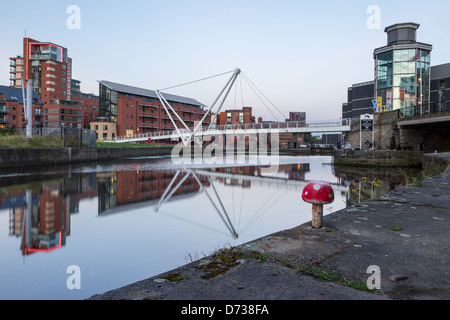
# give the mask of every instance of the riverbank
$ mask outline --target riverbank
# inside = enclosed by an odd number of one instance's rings
[[[66,164],[75,164],[107,161],[111,161],[136,157],[163,156],[171,155],[173,146],[163,146],[161,147],[109,147],[87,148],[36,148],[0,149],[0,168],[30,167],[35,166],[50,166]]]
[[[162,156],[167,156],[172,154],[173,146],[166,146],[136,147],[128,146],[124,147],[118,146],[116,147],[78,148],[0,148],[0,168],[28,167],[41,166],[50,166],[68,164],[83,164],[93,162],[113,161],[123,159],[139,157]],[[344,166],[373,167],[421,167],[424,154],[420,152],[404,151],[363,151],[351,150],[347,152],[343,150],[319,149],[304,149],[280,149],[279,155],[298,155],[302,156],[319,155],[329,155],[334,157],[334,164]]]
[[[437,299],[447,301],[450,297],[450,285],[448,221],[450,210],[450,154],[424,155],[424,167],[442,170],[439,174],[424,180],[416,187],[402,187],[378,198],[357,204],[324,217],[324,229],[316,230],[311,228],[310,222],[291,229],[272,234],[240,246],[221,250],[210,256],[151,278],[108,292],[92,296],[90,300],[285,300],[390,300],[394,299],[419,300]],[[369,277],[379,276],[380,289],[373,292],[363,290],[367,285]],[[372,274],[372,268],[378,269],[380,273]]]

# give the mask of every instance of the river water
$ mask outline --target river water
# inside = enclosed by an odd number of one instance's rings
[[[346,172],[334,169],[332,156],[280,156],[277,165],[270,168],[248,161],[238,165],[177,165],[169,157],[132,159],[115,163],[21,170],[0,172],[0,299],[41,300],[74,300],[83,299],[163,273],[210,254],[221,248],[242,244],[278,231],[289,229],[311,220],[311,206],[301,199],[302,190],[308,181],[320,180],[330,182],[335,192],[335,202],[324,206],[325,215],[342,209],[354,202],[386,192],[395,187],[403,173],[396,172],[389,177],[377,175],[377,172]]]

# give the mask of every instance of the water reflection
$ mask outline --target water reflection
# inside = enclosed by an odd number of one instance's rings
[[[98,195],[96,187],[96,177],[94,173],[87,175],[76,175],[72,177],[24,185],[17,185],[10,187],[2,187],[0,195],[0,210],[8,209],[9,213],[9,236],[20,238],[20,248],[23,256],[39,252],[48,252],[60,248],[65,245],[66,239],[70,234],[70,218],[72,214],[78,213],[80,199],[91,198]]]
[[[137,208],[153,208],[157,213],[169,203],[204,194],[234,240],[239,238],[238,232],[231,221],[229,210],[222,199],[225,195],[217,191],[215,184],[248,189],[255,183],[263,183],[269,186],[292,188],[299,190],[306,184],[305,176],[310,170],[310,163],[280,165],[278,175],[264,175],[262,167],[253,166],[204,169],[170,170],[158,171],[141,169],[142,165],[128,163],[126,168],[134,167],[133,171],[68,172],[65,177],[58,179],[59,173],[53,173],[53,180],[21,184],[30,180],[30,176],[9,176],[2,179],[0,199],[0,210],[9,210],[9,236],[20,238],[20,248],[23,256],[41,252],[48,252],[65,246],[68,238],[71,234],[71,216],[79,213],[80,200],[91,198],[98,198],[98,217],[104,217],[120,213],[131,212]],[[33,175],[34,179],[43,179],[47,174]],[[345,192],[345,186],[332,182],[338,188]],[[240,207],[244,198],[242,193]]]
[[[345,167],[334,167],[334,173],[344,181],[348,185],[347,206],[367,200],[376,198],[404,185],[411,182],[415,179],[419,179],[423,170],[419,168],[362,168]]]
[[[335,203],[324,207],[324,214],[339,210],[365,196],[373,196],[375,184],[381,186],[377,192],[385,192],[397,184],[397,175],[382,176],[377,172],[367,172],[333,169],[331,158],[309,157],[284,157],[276,175],[268,174],[263,166],[205,167],[177,168],[170,164],[170,159],[145,159],[125,161],[117,164],[64,167],[40,171],[0,172],[0,299],[81,299],[164,272],[186,263],[186,254],[193,255],[197,252],[208,254],[219,246],[240,244],[282,230],[294,227],[311,220],[311,206],[301,201],[302,188],[311,180],[325,180],[332,184],[336,195]],[[77,292],[67,290],[65,268],[74,263],[89,271],[84,276],[85,291]],[[366,187],[361,187],[363,179],[368,182]],[[354,195],[357,187],[359,196],[357,200]],[[23,261],[16,261],[18,255]]]

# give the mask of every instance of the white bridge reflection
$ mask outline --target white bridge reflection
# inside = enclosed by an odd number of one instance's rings
[[[170,201],[172,197],[177,191],[189,178],[193,177],[200,186],[198,193],[204,192],[218,215],[233,238],[238,239],[239,233],[230,218],[230,215],[223,202],[220,194],[215,187],[213,182],[219,178],[240,181],[258,182],[265,184],[273,185],[277,186],[277,190],[282,190],[286,188],[293,188],[299,191],[299,195],[309,181],[286,179],[286,178],[274,176],[261,176],[202,170],[179,170],[175,175],[157,204],[154,209],[158,213],[166,203]],[[283,195],[277,195],[275,191],[270,199],[265,199],[264,207],[270,207]],[[339,191],[343,193],[347,192],[349,188],[335,182],[329,182],[335,191]],[[249,223],[255,220],[262,215],[262,211],[258,211],[250,218]],[[202,181],[206,181],[210,188],[206,187]],[[267,202],[272,201],[272,203]],[[242,210],[242,202],[241,207]]]

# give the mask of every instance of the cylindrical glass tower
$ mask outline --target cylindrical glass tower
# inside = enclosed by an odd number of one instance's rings
[[[388,45],[377,49],[376,48],[374,53],[375,65],[375,99],[382,103],[378,105],[378,112],[400,110],[401,116],[411,116],[429,113],[430,85],[430,56],[432,49],[432,45],[416,42],[416,32],[420,25],[413,23],[403,23],[390,26],[384,29],[388,36]]]

